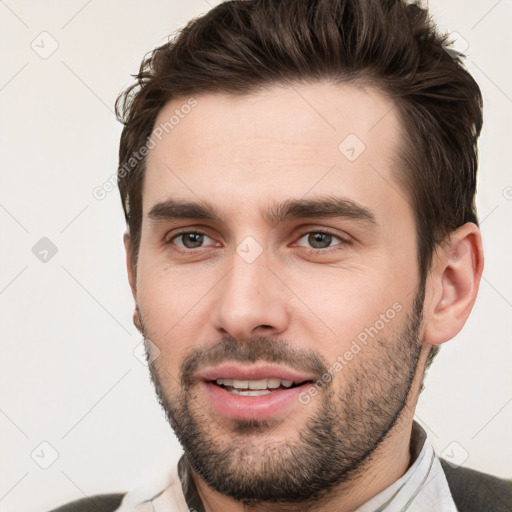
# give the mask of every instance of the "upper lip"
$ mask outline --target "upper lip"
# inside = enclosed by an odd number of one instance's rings
[[[314,380],[314,376],[310,374],[302,372],[278,365],[260,364],[243,365],[239,363],[228,362],[214,367],[207,367],[198,373],[198,379],[206,381],[214,381],[218,379],[251,380],[272,379],[288,380],[297,383]]]

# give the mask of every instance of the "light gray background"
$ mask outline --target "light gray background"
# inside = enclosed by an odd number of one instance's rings
[[[214,5],[204,0],[154,1],[131,0],[13,1],[0,1],[2,64],[0,68],[1,175],[0,200],[1,252],[0,285],[1,338],[0,375],[0,511],[41,512],[68,500],[100,492],[126,491],[149,475],[165,470],[179,458],[180,449],[157,404],[146,367],[133,354],[141,340],[131,321],[132,301],[125,275],[122,235],[124,227],[118,192],[113,189],[102,201],[93,198],[92,190],[110,179],[116,170],[118,141],[121,129],[112,112],[116,95],[131,82],[129,74],[137,71],[142,56],[190,19]],[[418,420],[426,427],[437,450],[455,462],[504,476],[512,476],[512,367],[512,278],[510,269],[512,192],[511,159],[512,80],[510,63],[512,1],[437,0],[429,2],[437,20],[447,31],[460,33],[458,45],[467,46],[468,66],[482,88],[485,99],[485,128],[480,142],[481,158],[478,203],[487,258],[479,298],[468,324],[458,337],[444,346],[429,375],[417,412]],[[44,236],[56,245],[58,252],[45,263],[36,258],[31,249]],[[57,43],[56,52],[47,55]]]

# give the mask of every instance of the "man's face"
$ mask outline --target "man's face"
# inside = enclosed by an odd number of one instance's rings
[[[348,478],[380,444],[405,407],[421,349],[421,310],[423,291],[418,278],[415,223],[406,193],[397,182],[400,124],[391,102],[375,90],[352,86],[322,84],[273,87],[251,96],[197,95],[194,108],[183,108],[188,99],[172,101],[160,111],[155,128],[175,115],[170,133],[152,139],[156,144],[149,154],[143,189],[143,217],[136,283],[136,299],[145,337],[161,351],[150,367],[157,393],[194,469],[215,489],[242,501],[305,499]]]

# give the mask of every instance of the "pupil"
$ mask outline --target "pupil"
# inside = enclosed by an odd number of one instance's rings
[[[311,233],[308,238],[308,242],[312,247],[317,248],[328,248],[332,240],[332,236],[327,234],[321,233]]]
[[[184,245],[188,248],[195,248],[201,246],[203,239],[203,235],[195,233],[188,233],[190,234],[186,234],[183,238],[183,241]]]

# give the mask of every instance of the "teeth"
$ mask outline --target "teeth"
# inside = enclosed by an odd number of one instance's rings
[[[234,388],[238,390],[258,390],[256,391],[271,389],[275,389],[281,386],[288,388],[292,386],[293,382],[294,381],[271,378],[270,379],[250,380],[222,379],[217,379],[216,384]],[[258,396],[256,395],[248,395],[251,396]]]
[[[216,382],[219,385],[221,385],[233,387],[233,380],[231,379],[217,379]]]
[[[267,382],[267,387],[271,389],[273,389],[278,388],[281,384],[281,380],[279,379],[268,379]]]
[[[235,394],[243,396],[260,396],[272,393],[268,389],[256,390],[242,390],[234,389],[234,388],[228,391],[232,393],[233,394]]]
[[[249,381],[248,384],[249,389],[254,390],[262,390],[267,389],[268,386],[267,379],[263,379],[259,380]]]

